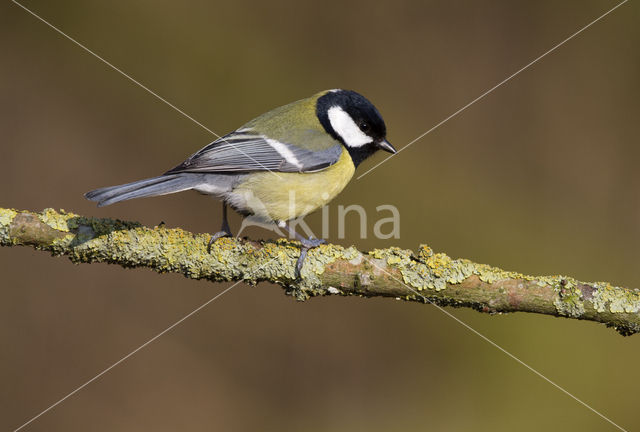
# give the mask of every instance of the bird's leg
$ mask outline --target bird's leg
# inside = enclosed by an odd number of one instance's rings
[[[222,217],[223,215],[222,221],[221,230],[218,232],[212,235],[207,247],[207,249],[210,253],[211,246],[216,240],[222,237],[232,237],[231,229],[230,229],[227,217],[227,207],[226,203],[222,202]]]
[[[301,274],[301,270],[309,249],[314,248],[326,243],[325,239],[318,239],[310,237],[306,238],[299,234],[292,228],[288,224],[284,223],[278,223],[279,227],[284,228],[298,240],[300,241],[301,245],[301,252],[296,264],[296,277],[300,278]]]

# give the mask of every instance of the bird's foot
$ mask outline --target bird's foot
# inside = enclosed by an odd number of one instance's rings
[[[296,278],[299,279],[301,278],[301,272],[304,261],[307,255],[308,250],[319,246],[327,242],[323,239],[316,239],[312,238],[306,239],[302,238],[304,239],[300,239],[301,244],[301,248],[300,255],[297,261],[296,266]]]
[[[207,251],[210,253],[211,251],[211,247],[214,242],[220,238],[225,237],[232,237],[230,230],[222,230],[212,235],[208,243],[207,247]]]

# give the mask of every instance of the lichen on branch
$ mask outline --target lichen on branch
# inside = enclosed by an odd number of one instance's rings
[[[295,266],[299,253],[299,244],[284,239],[258,242],[222,237],[208,249],[209,234],[196,234],[177,228],[156,227],[150,228],[135,222],[85,217],[62,211],[46,209],[39,213],[0,208],[0,246],[22,245],[68,257],[75,263],[107,262],[125,267],[146,267],[161,273],[168,272],[179,273],[189,278],[216,281],[242,281],[252,285],[264,280],[280,285],[290,294],[302,300],[319,295],[354,295],[366,297],[383,296],[444,306],[470,307],[479,311],[493,313],[520,311],[601,322],[625,335],[640,332],[640,290],[618,287],[605,282],[585,283],[566,276],[529,276],[462,259],[453,259],[442,253],[434,253],[427,245],[421,245],[416,253],[394,247],[363,252],[354,248],[328,244],[310,250],[299,279],[295,275]]]

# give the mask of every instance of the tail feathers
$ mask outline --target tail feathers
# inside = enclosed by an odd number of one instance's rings
[[[176,174],[156,177],[121,185],[102,188],[88,192],[84,195],[89,200],[97,202],[99,207],[105,206],[119,202],[136,198],[149,197],[169,194],[183,191],[191,189],[198,184],[198,178],[189,174]]]

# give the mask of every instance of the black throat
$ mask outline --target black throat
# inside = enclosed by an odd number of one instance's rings
[[[370,145],[366,145],[364,146],[355,148],[346,146],[345,147],[349,153],[352,160],[356,168],[366,159],[373,154],[378,150],[376,146]]]

